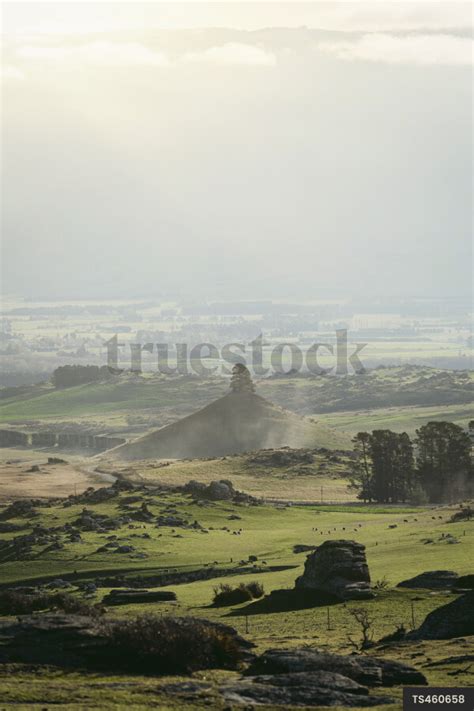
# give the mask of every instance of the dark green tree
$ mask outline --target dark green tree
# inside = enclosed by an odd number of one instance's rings
[[[474,490],[473,469],[471,457],[471,439],[468,433],[461,427],[452,422],[428,422],[416,431],[416,437],[415,441],[416,449],[417,469],[423,486],[431,502],[454,501],[472,494]]]
[[[407,433],[404,432],[395,436],[397,440],[395,445],[393,475],[392,484],[392,501],[399,501],[404,502],[410,497],[417,487],[417,478],[414,460],[413,445]]]
[[[396,434],[388,430],[374,430],[371,435],[370,444],[370,452],[373,465],[373,483],[372,487],[375,500],[379,502],[388,502],[392,500],[395,459],[396,441]]]
[[[359,498],[366,501],[389,502],[393,503],[406,501],[415,487],[415,477],[413,453],[413,447],[409,436],[405,433],[396,433],[389,430],[376,430],[369,434],[365,432],[358,433],[354,439],[354,446],[355,458],[352,465],[351,480],[352,485],[359,489]]]
[[[238,363],[233,366],[230,384],[231,391],[235,393],[251,393],[255,392],[255,387],[248,369],[245,365]]]
[[[350,479],[352,488],[358,489],[359,493],[358,497],[366,502],[371,502],[373,498],[372,486],[373,472],[372,462],[370,454],[370,434],[367,432],[360,432],[352,439],[354,456],[351,465],[351,474]]]

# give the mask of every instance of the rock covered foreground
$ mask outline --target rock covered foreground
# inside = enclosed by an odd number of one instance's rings
[[[192,680],[164,684],[163,692],[170,695],[191,695],[210,691],[221,696],[228,703],[245,704],[269,704],[279,706],[328,706],[369,707],[391,702],[392,699],[378,692],[372,696],[369,689],[399,685],[426,685],[426,678],[414,668],[398,662],[362,655],[343,656],[306,648],[298,648],[291,650],[268,650],[258,657],[249,650],[253,646],[226,625],[193,618],[173,618],[178,636],[180,627],[192,624],[228,636],[238,653],[236,657],[237,667],[233,667],[213,657],[209,663],[194,668],[247,668],[242,677],[211,689],[211,685]],[[24,617],[15,622],[0,623],[0,663],[13,662],[44,664],[95,671],[108,666],[114,668],[120,662],[120,670],[129,673],[144,673],[138,665],[133,666],[129,653],[119,658],[108,637],[104,635],[101,621],[85,617],[43,614]],[[173,672],[156,663],[154,667],[148,664],[147,672],[156,675]],[[184,673],[180,668],[175,673]]]

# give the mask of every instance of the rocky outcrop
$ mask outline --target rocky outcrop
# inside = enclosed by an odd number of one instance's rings
[[[211,481],[208,485],[194,480],[189,481],[182,489],[185,493],[191,494],[192,497],[199,501],[207,500],[214,501],[232,501],[236,503],[244,503],[257,504],[258,500],[250,495],[240,491],[236,490],[230,480]]]
[[[192,480],[184,486],[184,491],[191,494],[195,499],[220,500],[230,500],[234,497],[235,491],[232,484],[229,480],[211,481],[209,485]]]
[[[474,634],[474,591],[469,591],[455,600],[436,609],[427,615],[424,621],[418,629],[408,634],[406,638],[415,640],[428,639],[449,639]]]
[[[307,648],[297,648],[290,650],[272,649],[268,650],[252,662],[246,673],[251,676],[263,674],[268,675],[293,674],[322,672],[332,672],[347,677],[357,683],[370,686],[425,685],[427,681],[424,675],[411,666],[395,661],[363,655],[356,655],[344,656]]]
[[[466,574],[468,575],[459,576],[456,582],[455,589],[458,590],[474,589],[474,574]]]
[[[0,512],[0,520],[4,521],[13,518],[31,518],[36,517],[38,513],[35,508],[38,503],[37,501],[25,499],[20,499],[15,501]]]
[[[410,588],[430,589],[435,590],[446,589],[450,589],[456,585],[459,577],[458,574],[453,571],[445,570],[437,570],[424,572],[414,577],[398,583],[397,587]]]
[[[141,674],[186,673],[199,669],[214,668],[234,669],[255,656],[249,651],[254,645],[240,636],[235,629],[227,625],[191,617],[158,617],[150,615],[145,618],[107,619],[67,614],[40,614],[21,617],[14,621],[0,621],[0,664],[13,662],[97,670],[124,671]]]
[[[349,540],[327,540],[306,558],[304,573],[295,581],[295,588],[311,590],[317,593],[333,595],[335,599],[343,600],[356,599],[371,599],[374,595],[370,588],[370,576],[365,554],[365,545]]]
[[[320,671],[309,673],[296,673],[271,676],[258,676],[251,680],[244,680],[221,686],[219,690],[228,703],[244,704],[249,705],[262,704],[286,708],[296,706],[310,707],[314,706],[371,707],[390,703],[394,700],[385,696],[369,696],[369,689],[346,677],[334,672]]]
[[[240,637],[232,627],[202,619],[179,617],[96,618],[76,615],[40,614],[0,622],[0,663],[22,663],[109,672],[123,671],[128,674],[177,675],[181,677],[201,669],[240,669],[247,664],[247,672],[226,682],[190,679],[165,682],[159,689],[171,698],[170,707],[180,697],[192,706],[198,696],[209,700],[209,705],[241,704],[253,706],[263,704],[273,707],[372,707],[393,703],[393,699],[383,694],[380,687],[427,684],[425,676],[412,667],[395,661],[362,655],[343,656],[306,648],[268,650],[257,658],[251,650],[253,644]],[[117,591],[122,595],[144,594],[148,591]]]
[[[232,500],[234,494],[234,490],[233,486],[231,482],[222,480],[223,481],[215,481],[211,482],[208,488],[207,494],[209,499],[214,500]]]
[[[102,603],[109,605],[122,605],[138,603],[149,603],[175,601],[177,598],[176,594],[172,591],[152,591],[136,589],[122,589],[120,590],[111,590],[110,593],[103,598]]]

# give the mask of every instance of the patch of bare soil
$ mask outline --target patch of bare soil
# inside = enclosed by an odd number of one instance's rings
[[[66,460],[56,463],[48,463],[48,456],[58,456],[42,452],[7,449],[1,449],[0,454],[0,502],[6,502],[20,498],[46,498],[63,497],[73,494],[78,494],[90,487],[96,488],[108,485],[110,481],[102,480],[96,475],[83,468],[77,458],[73,461]]]

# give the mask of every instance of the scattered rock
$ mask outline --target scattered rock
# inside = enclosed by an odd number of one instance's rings
[[[154,516],[152,512],[148,508],[147,504],[144,501],[139,509],[139,510],[131,514],[130,513],[130,518],[136,521],[147,522],[151,522],[154,520]]]
[[[30,518],[38,515],[31,500],[23,499],[25,500],[17,500],[5,508],[0,514],[0,520],[5,521],[14,518]]]
[[[26,528],[26,525],[15,524],[10,522],[0,522],[0,534],[3,533],[17,532]]]

